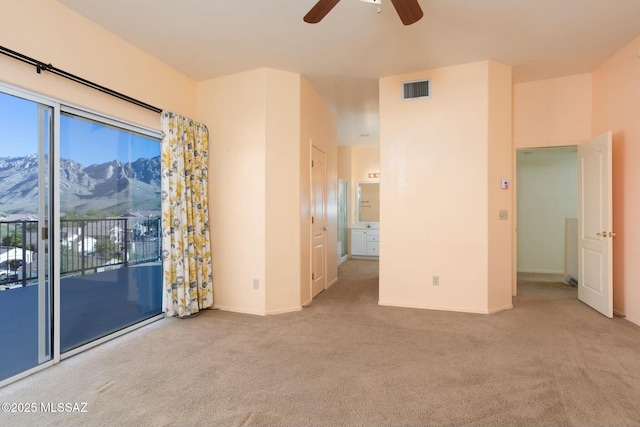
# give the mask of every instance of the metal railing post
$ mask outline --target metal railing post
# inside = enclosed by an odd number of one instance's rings
[[[127,218],[123,220],[124,224],[124,264],[126,268],[128,265],[128,218]]]
[[[22,271],[22,286],[26,286],[26,271],[27,267],[26,248],[26,233],[27,225],[26,221],[22,221],[22,241],[22,249],[22,267],[21,265]]]
[[[85,249],[84,228],[85,223],[84,221],[80,221],[79,223],[80,227],[80,237],[81,241],[80,248],[81,248],[79,256],[80,256],[81,266],[81,270],[83,277],[85,274],[86,267],[85,254]]]

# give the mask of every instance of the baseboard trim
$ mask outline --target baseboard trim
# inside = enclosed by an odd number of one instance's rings
[[[564,271],[548,270],[537,270],[523,269],[519,269],[518,268],[517,273],[521,273],[548,274],[560,274],[564,275],[565,273]]]
[[[267,314],[263,311],[254,310],[250,310],[234,307],[218,305],[215,305],[215,309],[218,309],[222,311],[232,312],[236,313],[253,315],[264,316]]]
[[[403,308],[424,309],[428,310],[445,311],[449,311],[465,313],[478,314],[490,314],[489,310],[475,309],[461,307],[441,306],[437,306],[425,304],[409,304],[397,302],[379,300],[378,304],[382,306],[386,306]]]
[[[513,309],[513,304],[508,304],[503,306],[490,309],[488,311],[489,314],[493,314],[499,312]]]
[[[288,313],[300,311],[302,310],[302,306],[298,306],[296,307],[292,307],[274,310],[270,310],[266,312],[266,315],[275,315]]]
[[[305,302],[302,304],[302,308],[303,307],[309,306],[312,302],[312,298],[309,299]]]
[[[639,321],[635,319],[627,317],[629,316],[621,315],[624,316],[624,319],[638,326],[640,326],[640,321]]]
[[[327,289],[333,286],[334,284],[338,282],[338,278],[337,277],[328,284],[326,289]]]

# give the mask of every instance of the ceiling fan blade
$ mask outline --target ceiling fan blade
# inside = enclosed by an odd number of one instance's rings
[[[303,18],[305,22],[310,23],[317,23],[321,21],[331,10],[340,0],[319,0],[307,14]]]
[[[404,25],[409,25],[415,23],[423,17],[423,12],[417,0],[391,0],[400,18]]]

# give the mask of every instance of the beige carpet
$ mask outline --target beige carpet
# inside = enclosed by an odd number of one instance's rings
[[[528,280],[519,282],[520,295],[514,301],[515,309],[490,316],[377,306],[377,263],[372,261],[349,261],[340,267],[340,281],[301,312],[263,318],[211,310],[192,320],[166,319],[76,356],[0,390],[0,403],[87,402],[86,413],[0,414],[1,426],[364,426],[640,426],[640,328],[620,318],[607,319],[576,300],[576,289],[561,283]]]

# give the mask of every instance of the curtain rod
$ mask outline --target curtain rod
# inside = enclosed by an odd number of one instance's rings
[[[163,110],[113,90],[90,81],[57,68],[50,64],[45,63],[9,49],[2,46],[0,46],[0,53],[36,67],[36,71],[39,75],[43,71],[49,72],[81,84],[107,94],[149,110],[153,111],[160,114]]]

